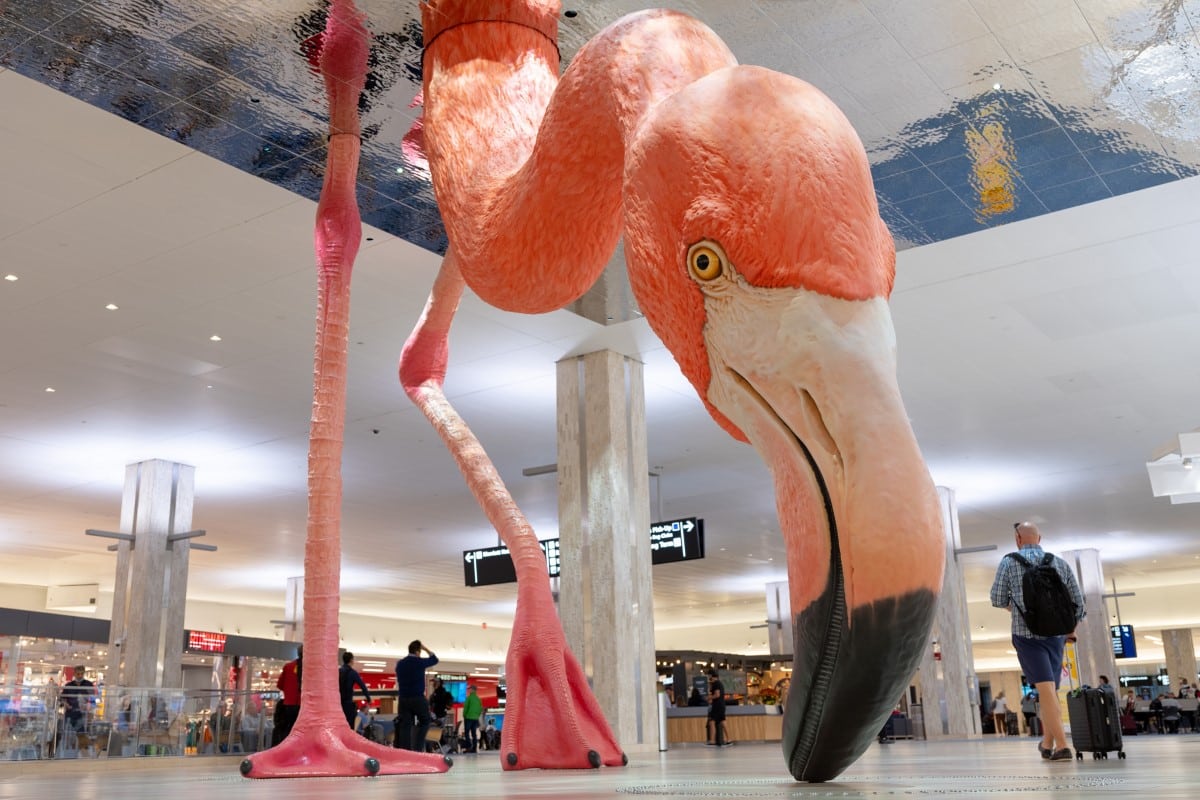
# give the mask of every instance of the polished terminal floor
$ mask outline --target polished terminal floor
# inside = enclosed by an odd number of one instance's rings
[[[310,800],[332,798],[360,800],[421,800],[436,798],[591,798],[633,796],[651,798],[769,798],[967,796],[1086,798],[1093,800],[1144,797],[1191,799],[1200,796],[1200,735],[1150,736],[1126,739],[1127,759],[1092,760],[1051,762],[1041,760],[1031,739],[930,742],[898,742],[874,746],[837,782],[801,785],[788,777],[778,744],[741,744],[719,749],[698,745],[678,746],[669,752],[632,758],[628,768],[593,771],[502,772],[497,757],[487,754],[457,756],[454,768],[447,774],[366,778],[249,781],[237,774],[238,758],[148,759],[0,763],[0,798],[94,800],[213,800]]]

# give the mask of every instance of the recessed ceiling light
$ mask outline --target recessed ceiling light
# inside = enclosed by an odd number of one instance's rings
[[[44,392],[50,393],[54,393],[56,390],[52,387],[46,387]]]
[[[210,336],[210,341],[217,342],[222,341],[222,339],[219,335],[213,334],[215,335]]]
[[[14,282],[18,280],[18,276],[14,274],[6,274],[4,279],[10,282]]]
[[[113,303],[109,303],[104,307],[108,310],[118,310],[119,306]]]
[[[208,389],[210,390],[214,388],[213,385],[209,384],[207,386],[206,384],[206,389]]]
[[[993,84],[992,89],[998,91],[1002,89],[1002,84],[998,82]]]
[[[404,170],[403,167],[397,167],[396,169],[396,173],[399,174],[403,174]]]

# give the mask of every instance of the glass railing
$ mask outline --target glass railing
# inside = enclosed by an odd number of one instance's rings
[[[256,752],[269,746],[273,727],[272,714],[279,692],[111,687],[98,687],[85,694],[73,695],[57,687],[0,686],[0,760],[159,756],[197,756]]]

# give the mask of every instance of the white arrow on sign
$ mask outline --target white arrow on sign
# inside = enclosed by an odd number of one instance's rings
[[[690,532],[694,529],[695,525],[691,520],[686,520],[683,525],[685,532]]]

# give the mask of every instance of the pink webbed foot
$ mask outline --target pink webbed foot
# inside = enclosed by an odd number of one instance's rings
[[[552,631],[541,629],[523,636],[521,622],[519,613],[507,661],[508,702],[502,734],[501,759],[503,769],[582,769],[625,765],[627,761],[586,679],[584,672],[567,646],[557,617],[551,623]]]
[[[436,773],[446,772],[453,763],[448,757],[438,754],[425,754],[395,749],[367,740],[344,725],[313,725],[303,729],[299,723],[280,745],[244,759],[240,766],[241,775],[251,778],[333,777]]]

